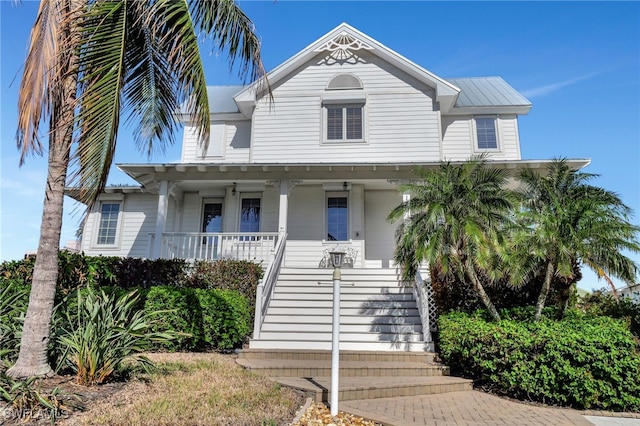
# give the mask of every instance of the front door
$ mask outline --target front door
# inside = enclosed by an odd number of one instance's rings
[[[239,232],[244,233],[255,233],[260,232],[261,210],[261,199],[258,195],[242,195],[241,202],[240,211]]]
[[[218,202],[205,202],[203,208],[202,232],[211,233],[222,233],[222,203]],[[219,251],[219,236],[204,236],[202,242],[205,252],[205,258],[217,259]]]

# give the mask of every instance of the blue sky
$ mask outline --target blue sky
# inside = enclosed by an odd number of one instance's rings
[[[594,183],[618,193],[636,213],[633,222],[639,225],[640,203],[640,2],[297,2],[280,0],[239,2],[253,20],[263,44],[263,59],[267,69],[272,69],[342,22],[346,22],[421,66],[443,78],[499,75],[530,99],[534,105],[531,112],[519,119],[522,159],[546,159],[556,157],[591,158],[592,162],[584,171],[602,175]],[[46,159],[33,157],[20,169],[15,142],[17,91],[28,35],[37,10],[37,2],[24,0],[19,7],[6,0],[0,2],[0,96],[1,108],[0,131],[2,136],[0,156],[0,259],[20,259],[24,253],[37,248],[46,168]],[[237,84],[236,73],[230,73],[223,53],[215,50],[205,41],[202,49],[209,84]],[[145,162],[148,158],[135,150],[125,128],[119,135],[116,162]],[[67,202],[62,241],[73,239],[81,215],[72,215],[73,206]],[[172,162],[180,160],[180,147],[178,143],[163,155],[153,155],[151,162]],[[116,170],[110,175],[110,184],[132,183],[125,175]],[[587,273],[581,287],[598,288],[604,286]]]

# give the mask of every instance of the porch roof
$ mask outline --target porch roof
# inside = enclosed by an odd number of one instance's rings
[[[379,180],[397,182],[415,179],[414,169],[418,167],[435,168],[439,166],[439,162],[420,163],[409,162],[405,163],[320,163],[308,164],[296,163],[292,164],[280,163],[245,164],[223,163],[167,163],[145,164],[117,164],[118,168],[142,185],[147,190],[154,191],[160,181],[180,182],[195,181],[216,181],[220,183],[245,182],[266,182],[286,179],[306,182],[313,181],[317,182],[370,181]],[[522,169],[539,169],[543,171],[552,160],[495,160],[490,162],[491,166],[514,170],[513,174]],[[590,159],[572,159],[567,161],[572,168],[579,169],[589,164]]]

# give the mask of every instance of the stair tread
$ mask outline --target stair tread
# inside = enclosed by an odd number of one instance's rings
[[[428,385],[469,384],[472,380],[451,376],[422,376],[418,377],[404,376],[397,377],[354,377],[344,378],[339,383],[339,387],[340,391],[350,390],[383,389],[402,387],[412,387]],[[289,387],[311,391],[326,390],[330,389],[331,383],[331,377],[315,377],[311,378],[291,377],[272,377],[271,379]]]
[[[331,359],[320,360],[262,359],[237,359],[238,364],[251,369],[276,368],[331,368]],[[444,365],[432,362],[391,361],[349,361],[341,360],[339,364],[341,369],[352,369],[356,368],[363,369],[391,369],[406,368],[443,369],[447,368]]]

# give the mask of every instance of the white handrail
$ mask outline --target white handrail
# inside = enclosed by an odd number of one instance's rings
[[[419,270],[413,283],[413,292],[417,305],[422,324],[422,332],[424,341],[428,343],[432,342],[429,308],[429,296],[427,293],[423,279]]]
[[[216,260],[224,258],[262,262],[267,265],[271,260],[278,237],[278,233],[243,233],[239,232],[225,233],[188,232],[167,232],[162,234],[161,253],[153,255],[166,259],[180,258],[192,261],[197,260]],[[154,235],[150,235],[150,240],[154,239]]]
[[[274,288],[278,278],[285,250],[287,233],[281,233],[276,244],[272,260],[265,271],[262,281],[257,287],[255,309],[254,328],[253,339],[259,339],[260,335],[260,330],[266,314]]]

